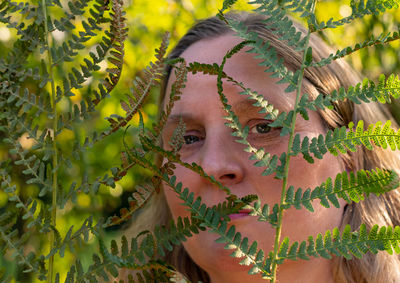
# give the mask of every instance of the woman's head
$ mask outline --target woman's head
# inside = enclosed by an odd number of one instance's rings
[[[215,76],[189,73],[186,85],[179,101],[175,103],[162,137],[164,146],[168,149],[168,141],[181,118],[186,123],[185,143],[179,154],[184,162],[200,164],[208,175],[212,175],[237,195],[257,194],[262,202],[272,205],[280,202],[281,182],[270,176],[261,176],[262,169],[253,166],[243,146],[235,141],[230,129],[225,126],[224,111],[218,97]],[[394,209],[400,207],[394,200],[395,192],[382,198],[371,198],[362,205],[347,205],[342,201],[340,209],[333,208],[327,209],[315,203],[315,213],[310,213],[304,210],[288,210],[284,217],[283,234],[293,240],[302,240],[307,237],[350,222],[356,225],[366,221],[371,225],[377,221],[382,225],[395,225],[399,218],[396,212],[386,211],[387,207]],[[377,167],[400,168],[397,158],[382,151],[368,152],[360,150],[358,153],[337,158],[328,154],[311,165],[300,157],[293,157],[290,164],[289,184],[296,187],[313,188],[344,170],[371,169]],[[184,245],[185,251],[176,251],[175,263],[184,267],[181,271],[195,279],[196,264],[206,271],[214,281],[230,282],[234,279],[243,280],[248,268],[239,266],[238,261],[229,257],[230,251],[224,250],[223,245],[215,243],[216,236],[205,231],[189,239]],[[170,58],[183,57],[187,62],[220,63],[227,51],[240,42],[225,23],[217,18],[210,18],[197,24],[181,40],[171,53]],[[331,261],[315,259],[309,262],[302,261],[285,263],[280,269],[281,282],[301,279],[299,270],[306,268],[314,271],[302,280],[312,280],[312,276],[329,280],[335,274],[337,282],[353,282],[349,278],[370,280],[379,275],[378,268],[396,264],[396,259],[384,259],[390,264],[379,262],[372,257],[353,263],[336,259],[334,268]],[[284,93],[285,85],[280,85],[266,73],[253,56],[242,50],[227,61],[224,71],[233,78],[261,94],[280,111],[288,112],[294,106],[294,93]],[[279,155],[287,149],[288,136],[281,137],[278,129],[268,127],[270,122],[264,118],[245,96],[239,94],[240,89],[224,80],[224,92],[243,126],[247,125],[250,129],[248,140],[254,147],[262,147],[270,153]],[[310,112],[310,120],[297,119],[296,132],[303,136],[313,137],[324,133],[330,128],[346,125],[351,121],[362,119],[367,123],[385,119],[385,113],[379,105],[371,104],[354,106],[350,101],[337,102],[332,110]],[[357,83],[357,77],[345,62],[336,61],[327,67],[306,69],[303,90],[313,98],[320,93],[327,95],[341,86],[347,87]],[[301,55],[279,40],[274,33],[265,27],[262,16],[245,13],[227,15],[240,21],[276,49],[278,57],[284,58],[286,66],[292,70],[300,69]],[[268,252],[273,248],[274,228],[245,214],[232,215],[232,224],[252,241],[256,240],[261,248]],[[224,200],[226,194],[201,177],[185,168],[177,166],[175,174],[180,181],[210,206]],[[172,217],[190,216],[175,195],[165,186],[164,192]],[[316,61],[329,55],[330,49],[317,37],[312,36],[309,43],[313,48],[313,56]],[[167,96],[175,75],[169,70],[161,96],[162,103]],[[380,218],[370,214],[378,211],[384,215]],[[190,259],[182,260],[186,251],[195,263]],[[303,31],[302,26],[296,25],[299,30]],[[363,271],[353,271],[357,268]]]

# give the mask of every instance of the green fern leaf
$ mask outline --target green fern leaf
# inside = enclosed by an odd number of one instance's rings
[[[346,47],[345,49],[339,50],[334,54],[330,54],[329,57],[322,59],[318,62],[313,63],[312,66],[315,67],[321,67],[329,64],[333,61],[342,58],[351,54],[361,49],[380,44],[386,44],[393,41],[400,39],[400,32],[397,32],[397,31],[392,33],[380,34],[377,38],[373,37],[361,43],[357,43],[354,47]]]
[[[399,246],[400,242],[400,227],[380,227],[377,225],[373,226],[369,233],[366,230],[365,224],[361,224],[359,231],[352,232],[350,226],[347,224],[341,236],[337,227],[331,231],[327,231],[323,237],[320,233],[316,239],[310,236],[307,244],[305,240],[299,244],[296,242],[292,244],[290,249],[288,249],[289,241],[285,239],[281,245],[280,251],[278,254],[278,263],[282,264],[286,259],[295,260],[299,258],[307,260],[310,256],[315,257],[322,257],[330,259],[332,254],[337,256],[341,255],[350,260],[354,256],[358,258],[362,257],[368,250],[375,254],[379,251],[385,251],[390,254],[400,252]]]
[[[377,0],[367,0],[365,3],[365,0],[354,0],[356,1],[351,1],[350,6],[352,10],[352,14],[349,16],[341,19],[335,22],[331,17],[327,22],[323,22],[318,23],[315,16],[311,17],[311,24],[313,28],[311,30],[314,32],[320,31],[327,28],[336,28],[343,25],[348,24],[352,22],[356,19],[364,17],[366,15],[374,14],[376,15],[384,12],[388,9],[397,8],[399,7],[399,0],[383,0],[385,1]]]
[[[263,59],[261,65],[266,67],[265,71],[273,73],[272,77],[277,77],[281,79],[280,83],[290,83],[290,85],[296,85],[293,73],[286,68],[283,63],[283,60],[278,59],[276,51],[269,46],[268,42],[265,43],[255,32],[248,32],[246,27],[242,23],[231,20],[227,20],[227,22],[233,31],[239,36],[249,43],[247,45],[252,48],[248,52],[258,54],[255,58]]]
[[[358,122],[356,129],[352,128],[355,126],[352,122],[349,125],[349,129],[342,127],[333,131],[329,131],[325,137],[321,135],[317,138],[313,138],[311,143],[313,146],[309,145],[309,140],[306,136],[301,143],[301,148],[299,151],[298,144],[300,143],[293,144],[297,147],[291,149],[291,155],[297,155],[300,151],[303,155],[303,158],[313,164],[313,159],[309,153],[313,153],[314,157],[321,159],[326,152],[326,148],[332,154],[336,156],[340,153],[345,154],[348,150],[353,152],[357,150],[357,146],[364,145],[367,149],[372,150],[374,145],[385,149],[389,147],[393,150],[400,148],[400,133],[390,127],[391,123],[389,119],[384,125],[382,129],[382,122],[378,121],[375,125],[371,124],[366,131],[363,130],[364,126],[363,121]],[[321,146],[314,146],[316,144]]]
[[[362,83],[358,83],[355,87],[351,87],[347,90],[340,88],[339,91],[334,90],[329,96],[322,94],[318,95],[317,98],[311,101],[308,99],[308,95],[303,95],[299,103],[299,112],[307,108],[314,111],[318,108],[323,109],[333,107],[333,102],[348,99],[357,104],[364,102],[368,103],[372,101],[383,103],[388,103],[392,101],[392,98],[396,99],[400,97],[400,81],[398,75],[391,74],[387,79],[382,74],[379,78],[378,84],[376,84],[372,81],[365,78]]]
[[[255,11],[261,14],[266,15],[266,28],[270,29],[274,33],[278,35],[279,39],[287,42],[289,46],[294,46],[296,51],[303,51],[305,47],[306,41],[305,37],[301,37],[301,32],[297,31],[292,22],[286,15],[287,11],[302,12],[301,17],[309,17],[312,13],[312,8],[313,2],[308,0],[298,1],[276,1],[278,0],[270,1],[260,0],[256,0],[251,2],[254,4],[259,4],[259,7]]]
[[[371,193],[379,195],[391,190],[397,189],[399,185],[399,176],[393,171],[382,170],[377,168],[377,169],[369,171],[363,170],[358,171],[356,175],[352,172],[348,173],[347,172],[339,173],[335,178],[335,183],[333,187],[331,178],[328,178],[326,182],[312,190],[308,189],[303,193],[303,191],[300,187],[295,193],[293,187],[289,188],[286,193],[284,205],[281,207],[287,209],[293,206],[297,209],[301,209],[303,207],[312,212],[314,211],[312,204],[313,201],[319,199],[321,204],[325,207],[329,208],[332,203],[335,207],[339,207],[338,198],[342,198],[347,202],[358,202],[364,199],[364,193],[367,197]]]

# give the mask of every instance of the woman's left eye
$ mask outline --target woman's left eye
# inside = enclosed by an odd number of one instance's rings
[[[250,133],[257,134],[265,134],[271,131],[271,127],[270,127],[268,122],[260,122],[262,123],[258,123],[250,128]]]
[[[192,135],[185,135],[184,138],[185,144],[188,145],[192,144],[201,140],[200,139],[198,136]]]

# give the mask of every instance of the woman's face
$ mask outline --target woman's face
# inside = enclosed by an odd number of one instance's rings
[[[249,160],[249,153],[244,151],[244,145],[236,142],[231,129],[226,126],[225,114],[218,96],[215,76],[198,73],[188,75],[187,82],[180,100],[176,102],[163,133],[163,145],[169,150],[168,141],[181,118],[186,124],[185,143],[179,153],[183,161],[189,163],[194,162],[202,166],[206,173],[213,176],[239,197],[251,194],[257,194],[261,202],[271,206],[280,202],[282,181],[269,176],[261,176],[263,168],[253,166],[254,161]],[[288,136],[281,137],[279,129],[267,127],[271,121],[265,120],[259,110],[250,104],[255,103],[239,93],[241,89],[231,83],[225,81],[223,85],[224,93],[242,125],[249,127],[248,141],[255,147],[261,147],[272,154],[278,155],[287,150]],[[277,80],[269,77],[251,54],[241,51],[227,61],[224,71],[229,75],[262,95],[280,111],[289,111],[294,107],[295,93],[284,93],[286,86],[274,84]],[[223,244],[215,243],[217,235],[205,231],[188,239],[183,245],[195,262],[210,274],[213,281],[232,282],[227,280],[228,276],[233,276],[237,279],[248,271],[248,267],[238,265],[239,260],[228,256],[233,250],[225,250]],[[293,241],[305,240],[310,235],[315,235],[340,225],[342,209],[324,208],[317,202],[313,202],[315,213],[302,210],[290,209],[284,213],[282,237],[288,236]],[[327,154],[323,160],[315,160],[315,164],[309,164],[299,156],[293,157],[290,162],[289,184],[297,188],[313,188],[319,185],[329,177],[333,177],[344,169],[339,159]],[[188,62],[220,63],[227,51],[241,41],[230,35],[225,35],[212,39],[202,40],[191,45],[181,56]],[[177,164],[175,172],[176,178],[203,200],[209,207],[225,200],[225,193],[197,174]],[[229,225],[235,225],[238,230],[251,241],[255,240],[266,253],[273,249],[275,231],[268,223],[258,222],[256,217],[244,215],[232,219]],[[310,111],[308,122],[298,115],[295,132],[303,136],[314,137],[326,131],[319,115]],[[191,215],[172,190],[164,185],[164,190],[167,202],[174,218]],[[282,276],[285,270],[294,271],[299,264],[308,264],[302,261],[287,262],[279,269]],[[329,260],[313,261],[309,264],[325,266],[329,266]],[[175,78],[172,71],[166,98]],[[280,282],[302,282],[300,281],[284,281]],[[253,275],[252,282],[256,279]]]

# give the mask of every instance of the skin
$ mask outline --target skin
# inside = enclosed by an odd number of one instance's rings
[[[186,143],[180,151],[182,161],[190,163],[195,162],[203,167],[206,173],[213,176],[239,197],[250,194],[257,194],[262,202],[271,205],[280,202],[282,182],[270,176],[260,176],[263,168],[251,166],[254,162],[249,159],[249,154],[243,151],[243,144],[237,143],[232,135],[232,130],[224,125],[227,121],[223,118],[226,114],[223,109],[217,93],[216,76],[197,74],[188,74],[188,80],[180,100],[176,102],[163,134],[163,144],[169,150],[168,141],[181,117],[186,125]],[[215,243],[216,235],[206,231],[188,239],[183,245],[194,261],[208,273],[213,283],[232,282],[267,282],[259,276],[251,276],[247,274],[249,267],[238,265],[239,259],[230,257],[232,250],[225,250],[223,244]],[[261,94],[280,111],[288,111],[294,106],[295,93],[284,93],[285,85],[275,84],[276,79],[270,78],[257,63],[253,56],[242,50],[229,59],[224,70],[229,75]],[[248,140],[253,146],[262,147],[272,154],[280,154],[287,150],[288,136],[281,137],[279,129],[269,128],[268,123],[255,107],[251,107],[248,98],[238,93],[242,90],[227,82],[223,82],[224,92],[243,126],[248,125],[250,129]],[[313,202],[315,213],[304,210],[289,209],[284,213],[282,237],[288,236],[293,241],[302,241],[310,235],[317,235],[340,225],[343,211],[343,202],[340,208],[324,208],[317,202]],[[327,153],[322,160],[315,160],[315,164],[309,164],[299,156],[293,157],[290,162],[289,184],[303,189],[316,187],[329,178],[344,170],[341,160]],[[287,261],[278,267],[278,282],[333,282],[330,260],[313,258],[309,261]],[[191,45],[181,56],[188,62],[220,63],[226,52],[240,41],[232,35],[224,35],[217,38],[202,40]],[[275,230],[267,223],[257,221],[256,217],[246,216],[232,220],[229,225],[235,225],[242,235],[248,237],[250,243],[255,240],[266,253],[273,249]],[[225,200],[226,194],[204,179],[187,169],[177,165],[175,172],[177,179],[192,191],[210,206]],[[309,121],[297,117],[296,132],[303,136],[313,137],[326,131],[319,114],[309,111]],[[165,186],[164,191],[168,205],[174,218],[190,215],[172,190]],[[171,73],[168,90],[175,78]]]

